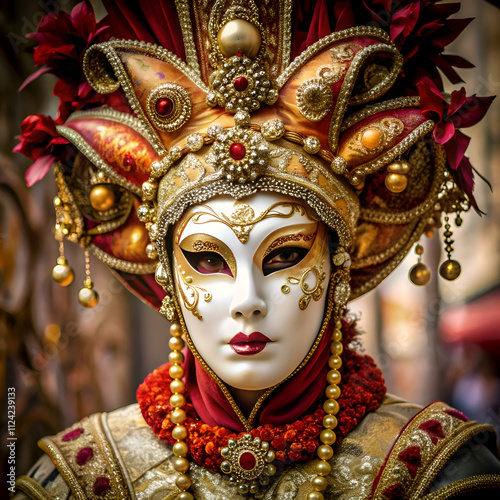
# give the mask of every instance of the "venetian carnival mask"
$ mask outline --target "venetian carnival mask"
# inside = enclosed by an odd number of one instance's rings
[[[273,386],[290,376],[307,356],[320,331],[324,315],[331,266],[329,252],[327,227],[307,205],[287,196],[270,193],[258,193],[238,202],[226,195],[195,206],[185,213],[176,226],[173,238],[173,267],[177,294],[189,335],[199,356],[208,364],[223,382],[238,389],[259,390]]]

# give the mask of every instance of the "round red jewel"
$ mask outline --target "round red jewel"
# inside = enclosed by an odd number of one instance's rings
[[[170,114],[172,112],[174,105],[172,100],[168,98],[160,98],[156,103],[156,111],[159,115],[166,116]]]
[[[239,458],[239,464],[242,469],[249,471],[253,470],[256,466],[257,462],[256,458],[254,454],[248,451],[242,453]]]
[[[108,478],[104,477],[98,477],[95,481],[93,487],[94,494],[98,496],[103,495],[110,487],[110,482]]]
[[[82,428],[77,428],[73,430],[68,432],[62,437],[62,441],[64,442],[71,441],[79,437],[84,431]]]
[[[92,448],[88,447],[82,449],[78,452],[76,457],[76,461],[79,466],[83,465],[91,459],[93,455],[93,451]]]
[[[234,87],[237,91],[243,91],[247,88],[248,84],[248,79],[242,76],[236,78],[233,83]]]
[[[230,156],[235,160],[240,160],[244,158],[246,154],[246,149],[244,145],[240,143],[234,143],[230,146],[229,150]]]

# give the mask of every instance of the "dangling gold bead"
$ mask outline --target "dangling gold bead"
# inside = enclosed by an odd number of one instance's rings
[[[332,384],[326,387],[325,393],[326,397],[332,399],[338,399],[340,396],[341,392],[340,388],[336,385]]]
[[[172,450],[173,454],[178,457],[183,457],[187,454],[188,450],[188,448],[187,444],[183,441],[178,441],[173,445]]]
[[[341,375],[339,371],[337,370],[330,370],[327,375],[327,380],[329,384],[336,384],[340,383],[341,379]]]
[[[324,496],[321,492],[317,491],[312,491],[314,492],[310,492],[307,497],[307,500],[324,500]]]
[[[442,277],[447,280],[452,281],[458,278],[461,273],[461,267],[460,263],[455,260],[448,259],[440,265],[439,272]]]
[[[328,429],[333,429],[338,425],[338,421],[336,417],[334,415],[328,414],[323,417],[323,426]]]
[[[323,491],[328,487],[328,483],[326,479],[322,476],[315,476],[317,477],[313,478],[312,483],[313,487],[318,491]]]
[[[318,457],[322,460],[328,460],[332,458],[333,456],[333,449],[328,445],[323,444],[318,447],[317,452]]]
[[[185,386],[184,382],[180,379],[174,379],[170,384],[170,389],[172,393],[183,393],[185,390]]]
[[[396,160],[387,166],[387,171],[391,173],[402,174],[407,174],[410,172],[411,166],[406,160]]]
[[[178,350],[176,350],[169,353],[169,362],[173,364],[176,363],[180,364],[184,362],[184,356],[182,352]]]
[[[261,35],[257,27],[249,22],[242,19],[235,19],[225,24],[219,31],[217,37],[218,45],[223,55],[228,58],[234,56],[240,51],[245,55],[251,58],[255,57],[258,53],[261,45]]]
[[[186,415],[185,411],[179,408],[175,408],[170,414],[170,416],[172,423],[177,424],[182,424],[186,419]]]
[[[337,401],[333,399],[328,399],[324,402],[323,407],[324,411],[328,414],[335,415],[338,413],[339,409],[339,405]]]
[[[186,404],[185,398],[182,394],[178,394],[176,393],[171,396],[169,400],[171,406],[174,407],[182,407]]]
[[[428,267],[424,263],[419,262],[410,269],[409,276],[410,281],[415,285],[420,286],[426,285],[429,281],[431,277],[431,273]]]
[[[331,466],[328,461],[320,460],[316,463],[315,473],[321,476],[328,476],[328,475],[331,471]]]
[[[178,472],[186,472],[189,468],[189,462],[186,458],[182,457],[177,457],[174,461],[174,469]]]
[[[192,484],[190,479],[189,476],[188,476],[184,474],[180,474],[176,479],[176,485],[180,490],[184,491],[188,489],[191,485]]]
[[[173,379],[179,379],[183,377],[184,375],[184,370],[181,365],[175,364],[169,367],[169,376]]]
[[[177,440],[184,440],[187,436],[188,435],[186,427],[183,425],[176,425],[172,431],[172,437]]]
[[[91,206],[96,210],[101,211],[106,211],[110,209],[114,206],[115,202],[115,194],[113,190],[109,187],[105,185],[97,185],[92,188],[89,195],[90,201]]]
[[[405,190],[408,184],[408,180],[406,176],[402,174],[391,173],[385,177],[385,184],[388,190],[394,193],[399,193]]]
[[[72,283],[74,277],[74,273],[72,268],[68,265],[68,261],[63,257],[59,257],[57,260],[57,264],[52,270],[52,276],[55,282],[62,286],[67,286]]]
[[[320,438],[321,442],[327,445],[331,445],[335,443],[336,439],[336,435],[333,431],[329,429],[324,429],[320,434]]]
[[[329,357],[328,364],[331,369],[335,369],[338,370],[342,365],[342,361],[339,355],[332,355]]]
[[[176,500],[194,500],[194,498],[192,494],[186,491],[181,492],[176,498]]]
[[[182,329],[180,323],[176,322],[175,322],[170,325],[170,334],[174,337],[178,337],[182,336]]]
[[[171,337],[169,340],[169,345],[172,350],[176,350],[179,351],[183,349],[185,345],[185,343],[183,339],[179,337]]]
[[[84,307],[91,308],[97,305],[99,301],[99,297],[97,292],[93,288],[93,283],[86,279],[84,287],[79,291],[78,298],[79,303]]]
[[[333,341],[330,346],[330,350],[332,354],[338,355],[340,356],[343,352],[343,347],[342,343],[337,341]]]

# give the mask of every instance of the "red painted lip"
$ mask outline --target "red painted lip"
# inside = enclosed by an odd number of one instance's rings
[[[268,342],[273,342],[263,334],[259,332],[254,332],[249,335],[246,335],[240,332],[231,339],[229,343],[230,347],[239,355],[254,355],[262,351],[266,346]]]

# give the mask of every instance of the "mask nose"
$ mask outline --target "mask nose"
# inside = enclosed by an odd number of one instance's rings
[[[233,319],[243,318],[248,319],[252,318],[256,319],[265,317],[267,313],[267,304],[258,291],[252,269],[248,269],[242,270],[240,267],[234,287],[235,293],[230,305],[230,314]]]

